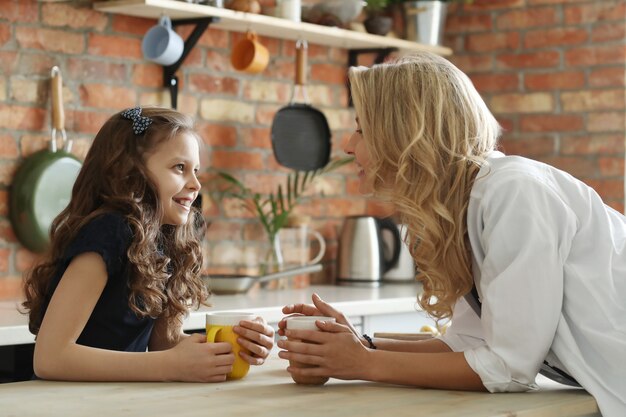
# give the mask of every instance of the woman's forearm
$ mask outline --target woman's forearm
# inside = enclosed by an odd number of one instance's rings
[[[480,378],[466,362],[463,352],[427,353],[399,352],[380,350],[370,350],[370,357],[365,372],[364,379],[371,381],[416,386],[422,388],[428,388],[458,390],[485,391],[486,390]]]

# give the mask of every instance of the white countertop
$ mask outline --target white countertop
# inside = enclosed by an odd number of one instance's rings
[[[315,292],[323,299],[332,304],[348,316],[364,316],[399,313],[407,313],[419,310],[419,306],[416,304],[417,294],[420,289],[419,284],[388,284],[377,288],[328,286],[313,286],[302,289],[268,290],[252,289],[246,294],[213,296],[211,299],[212,307],[203,307],[196,311],[192,311],[182,324],[185,330],[201,329],[205,328],[205,313],[211,311],[246,310],[262,316],[269,323],[276,323],[284,316],[281,310],[284,305],[299,303],[311,303],[311,295]],[[34,343],[34,337],[28,330],[28,318],[18,311],[19,301],[2,301],[0,305],[0,345],[12,345]]]

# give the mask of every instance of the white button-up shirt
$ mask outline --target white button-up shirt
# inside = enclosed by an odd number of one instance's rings
[[[463,351],[468,364],[480,377],[486,388],[491,392],[532,390],[537,388],[535,378],[544,359],[573,376],[597,401],[604,417],[626,417],[626,217],[602,203],[595,191],[565,172],[535,161],[494,152],[478,174],[470,196],[467,216],[469,237],[473,256],[473,275],[482,305],[482,318],[478,317],[463,298],[455,306],[451,326],[441,339],[455,351]]]

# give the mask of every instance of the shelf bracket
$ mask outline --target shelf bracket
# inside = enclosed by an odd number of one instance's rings
[[[356,49],[352,49],[348,51],[348,68],[358,65],[358,57],[362,54],[368,54],[375,53],[377,54],[373,64],[378,64],[383,63],[386,58],[393,52],[397,51],[398,48],[391,47],[389,48],[376,48]],[[346,80],[346,87],[348,91],[348,106],[353,108],[353,103],[350,89],[349,80]]]
[[[221,19],[218,17],[206,17],[208,18],[185,19],[176,20],[172,22],[173,26],[189,24],[195,24],[196,26],[184,43],[184,49],[182,54],[178,61],[171,65],[163,67],[164,79],[163,77],[164,86],[169,88],[171,99],[171,106],[173,109],[177,109],[178,86],[178,78],[175,74],[207,28],[212,23],[218,22]]]

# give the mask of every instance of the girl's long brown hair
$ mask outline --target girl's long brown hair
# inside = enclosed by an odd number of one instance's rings
[[[50,232],[51,245],[42,262],[26,274],[24,285],[26,300],[23,304],[29,315],[29,330],[36,335],[42,322],[45,302],[52,278],[57,271],[57,262],[82,227],[96,217],[108,212],[116,212],[124,215],[134,236],[127,253],[131,269],[129,284],[129,306],[140,317],[165,317],[168,323],[168,336],[173,337],[189,307],[205,303],[208,293],[200,278],[202,254],[200,241],[205,225],[201,214],[194,207],[185,225],[179,226],[159,225],[162,214],[155,185],[149,178],[145,162],[147,158],[162,143],[184,133],[193,135],[199,140],[190,117],[168,108],[142,108],[142,115],[151,119],[152,123],[143,134],[135,135],[131,127],[133,122],[117,113],[106,122],[95,137],[74,185],[70,203],[53,221]]]
[[[499,125],[466,75],[445,59],[433,54],[425,52],[402,58],[392,63],[376,65],[371,68],[357,67],[351,68],[349,74],[353,100],[370,158],[368,173],[373,181],[375,195],[393,203],[396,208],[401,222],[408,224],[407,240],[424,286],[418,303],[431,315],[439,319],[451,318],[453,304],[462,296],[471,290],[473,282],[471,249],[467,237],[467,208],[473,182],[488,153],[494,150],[500,131]]]

